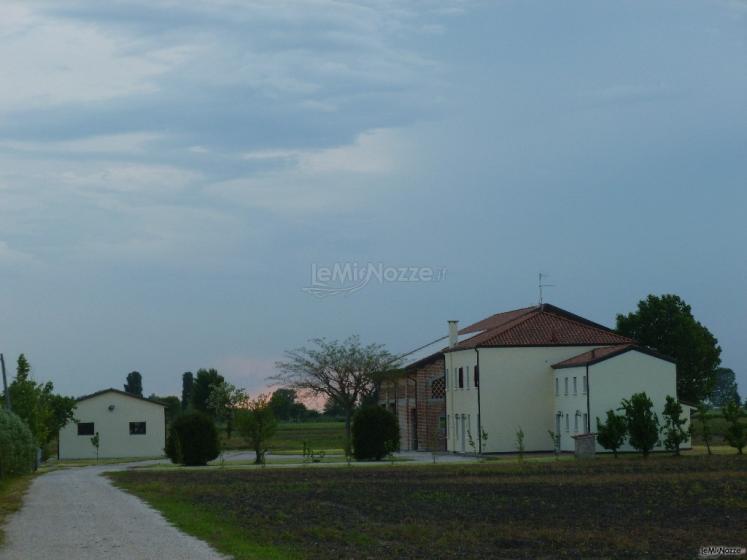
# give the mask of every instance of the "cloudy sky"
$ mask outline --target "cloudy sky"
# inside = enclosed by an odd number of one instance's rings
[[[10,360],[25,351],[39,380],[51,379],[62,393],[77,395],[120,384],[134,368],[143,373],[145,393],[179,393],[181,372],[215,366],[233,383],[258,391],[284,351],[317,336],[342,339],[353,332],[402,353],[445,333],[447,318],[471,322],[493,313],[537,303],[537,272],[551,274],[545,300],[607,325],[649,293],[679,293],[722,343],[724,364],[735,369],[747,394],[747,225],[747,2],[737,0],[677,1],[264,0],[22,1],[3,0],[0,29],[0,349]],[[371,281],[353,293],[320,297],[302,289],[312,285],[312,267],[332,267],[337,263],[380,263],[385,267],[424,267],[437,273],[431,281]]]

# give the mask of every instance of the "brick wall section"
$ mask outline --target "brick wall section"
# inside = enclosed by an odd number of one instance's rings
[[[396,414],[400,429],[400,442],[402,450],[413,450],[416,443],[418,450],[446,451],[446,439],[441,426],[441,417],[445,417],[446,411],[445,397],[437,391],[437,398],[433,398],[432,385],[433,381],[444,376],[444,358],[441,358],[414,371],[406,378],[383,383],[381,388],[379,404]]]
[[[445,396],[440,398],[432,398],[432,382],[444,376],[445,361],[443,357],[419,369],[416,374],[417,384],[418,446],[419,450],[446,451],[446,441],[445,434],[440,426],[440,418],[446,416],[446,405]]]

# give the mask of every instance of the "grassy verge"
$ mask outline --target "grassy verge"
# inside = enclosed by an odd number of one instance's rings
[[[176,493],[164,493],[157,485],[145,484],[139,486],[134,493],[163,514],[168,521],[181,530],[207,542],[220,552],[232,556],[236,560],[293,560],[300,557],[291,550],[283,546],[269,543],[266,537],[264,543],[255,541],[251,531],[246,530],[231,513],[205,509],[198,507],[188,499],[183,498]],[[115,485],[127,490],[134,490],[132,487],[110,473]]]
[[[699,547],[717,542],[738,546],[747,546],[747,457],[718,455],[675,457],[660,455],[645,460],[634,456],[583,461],[536,461],[520,463],[493,461],[471,464],[389,466],[353,468],[230,470],[131,471],[110,474],[119,486],[144,498],[173,520],[175,510],[187,520],[209,514],[219,527],[207,525],[198,531],[179,525],[228,553],[224,538],[209,531],[227,531],[233,541],[249,546],[245,559],[258,547],[303,558],[581,558],[696,558]]]
[[[29,475],[5,480],[0,480],[0,546],[4,541],[4,534],[3,527],[8,516],[19,510],[22,505],[24,495],[31,483],[33,476]]]

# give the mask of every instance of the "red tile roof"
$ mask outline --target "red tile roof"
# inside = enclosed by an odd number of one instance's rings
[[[630,351],[636,351],[662,359],[667,361],[674,362],[674,359],[644,347],[633,344],[620,345],[601,348],[591,350],[552,365],[553,368],[558,369],[592,365]]]
[[[572,345],[610,345],[633,344],[633,340],[618,334],[610,329],[549,304],[544,304],[539,306],[520,309],[494,315],[460,330],[460,334],[476,333],[475,335],[458,343],[452,350],[468,349],[477,347],[504,346],[549,346]]]

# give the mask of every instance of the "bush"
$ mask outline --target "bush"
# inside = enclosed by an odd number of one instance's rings
[[[0,479],[15,475],[27,474],[33,470],[36,448],[32,434],[29,428],[18,416],[13,413],[0,409]]]
[[[399,448],[399,426],[395,416],[380,406],[370,406],[359,409],[355,414],[353,418],[352,433],[353,453],[357,460],[363,460],[370,459],[379,460]]]
[[[630,445],[641,452],[646,459],[650,452],[659,442],[659,419],[653,409],[653,403],[646,392],[633,394],[629,400],[622,400],[622,408],[625,412],[626,423],[629,440]]]
[[[170,428],[165,451],[173,463],[182,464],[190,466],[203,466],[218,456],[220,451],[218,432],[212,419],[204,413],[198,412],[192,412],[177,417]]]

